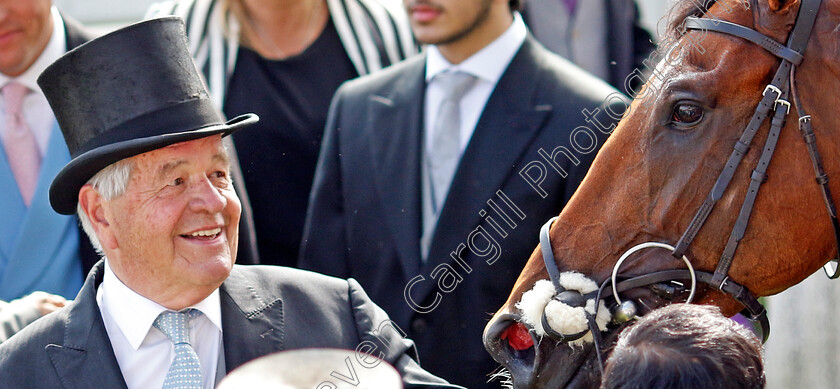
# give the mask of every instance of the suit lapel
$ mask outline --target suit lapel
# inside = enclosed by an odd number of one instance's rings
[[[104,262],[100,261],[90,273],[74,304],[58,314],[66,312],[64,344],[47,346],[46,350],[57,374],[67,389],[87,389],[92,387],[113,388],[127,388],[111,345],[95,299],[96,289],[102,280]],[[225,363],[228,372],[250,360],[283,349],[283,314],[282,303],[279,298],[264,300],[260,296],[262,289],[245,275],[236,265],[220,289],[223,328],[230,329],[223,332]]]
[[[440,216],[430,251],[430,260],[423,272],[427,274],[439,264],[452,262],[450,255],[461,243],[465,243],[470,232],[482,222],[479,211],[487,208],[486,201],[493,198],[518,171],[521,159],[538,134],[552,111],[552,106],[538,102],[538,90],[543,74],[539,65],[541,58],[529,36],[511,62],[491,95],[479,120],[474,133],[462,157]],[[434,288],[434,283],[424,283],[428,291]]]
[[[264,355],[284,349],[284,330],[283,305],[281,300],[272,296],[266,300],[262,299],[260,287],[247,277],[237,265],[220,289],[222,320],[224,330],[223,335],[225,366],[228,372],[249,361]]]
[[[62,345],[51,344],[47,346],[46,350],[58,376],[66,389],[86,389],[94,387],[109,388],[127,388],[112,348],[95,299],[96,290],[102,279],[104,262],[100,261],[88,277],[74,304],[57,314],[66,314],[64,341]]]
[[[423,123],[423,105],[425,89],[424,71],[425,67],[425,56],[417,56],[408,63],[408,70],[398,79],[390,93],[386,95],[370,95],[368,103],[368,123],[374,164],[377,172],[376,181],[389,227],[403,268],[405,279],[409,279],[420,272],[420,249],[419,244],[421,224],[420,197],[421,189],[420,172],[422,127]]]

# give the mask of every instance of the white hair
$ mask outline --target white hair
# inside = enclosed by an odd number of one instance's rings
[[[129,159],[123,159],[112,164],[104,168],[87,181],[105,200],[110,200],[120,196],[126,191],[128,185],[131,172],[134,166],[133,162]],[[101,255],[103,255],[102,246],[92,227],[91,222],[82,208],[80,203],[77,203],[77,213],[84,231],[88,236],[95,250]]]

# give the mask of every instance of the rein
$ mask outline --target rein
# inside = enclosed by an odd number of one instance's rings
[[[657,287],[656,293],[670,301],[686,290],[681,282],[689,281],[691,286],[687,302],[693,298],[698,280],[729,295],[745,307],[744,314],[765,343],[769,336],[769,322],[765,308],[746,287],[731,280],[728,275],[738,244],[744,236],[760,186],[767,178],[766,172],[776,147],[779,136],[791,107],[788,96],[792,95],[798,117],[799,128],[806,143],[812,163],[834,230],[836,243],[840,255],[840,225],[828,182],[816,144],[816,137],[811,126],[811,116],[805,113],[797,93],[795,69],[804,60],[804,52],[816,19],[821,0],[802,0],[796,22],[785,46],[755,30],[725,21],[687,17],[684,23],[685,30],[708,30],[739,37],[759,45],[782,60],[771,83],[767,85],[749,123],[742,133],[712,189],[675,246],[657,242],[642,243],[625,252],[614,266],[612,276],[594,292],[582,296],[575,291],[568,291],[560,283],[561,273],[557,266],[550,241],[549,230],[556,217],[548,221],[540,230],[540,244],[546,270],[555,289],[554,300],[571,305],[592,298],[596,299],[595,311],[602,296],[612,296],[618,306],[612,320],[620,324],[632,318],[637,312],[631,301],[621,301],[618,293],[640,287]],[[749,187],[737,219],[714,273],[694,270],[685,254],[717,202],[723,195],[762,124],[773,111],[768,136],[758,162],[751,175]],[[688,268],[661,271],[621,280],[617,278],[621,263],[632,254],[647,247],[668,249],[675,258],[683,260]],[[599,330],[593,319],[595,314],[587,313],[589,330],[574,334],[563,334],[551,328],[543,310],[542,323],[547,335],[558,341],[572,341],[592,332],[601,369],[603,362],[603,349]],[[825,273],[832,279],[840,277],[837,258],[824,265]],[[677,281],[678,287],[669,287],[660,283]]]

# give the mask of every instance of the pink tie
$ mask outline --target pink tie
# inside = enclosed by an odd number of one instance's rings
[[[6,106],[6,128],[3,132],[2,140],[11,170],[17,182],[21,194],[25,204],[29,206],[36,188],[41,161],[40,153],[34,135],[23,118],[22,103],[24,96],[30,92],[28,88],[18,82],[11,82],[2,88]]]

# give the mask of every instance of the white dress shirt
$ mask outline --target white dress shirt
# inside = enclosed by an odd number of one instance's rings
[[[34,92],[27,95],[24,99],[22,107],[25,121],[33,132],[41,155],[45,155],[51,133],[55,124],[54,116],[47,100],[37,83],[37,77],[51,64],[66,52],[66,35],[63,22],[56,8],[52,6],[51,13],[53,24],[53,32],[49,41],[43,52],[29,68],[22,74],[13,79],[0,72],[0,88],[13,80],[19,82]],[[6,109],[4,99],[0,98],[0,123],[5,123],[6,117]],[[5,126],[0,126],[0,132],[6,131]]]
[[[479,79],[473,88],[465,94],[461,101],[460,108],[461,119],[460,140],[462,154],[472,136],[478,121],[491,94],[502,75],[525,40],[527,33],[527,29],[519,13],[515,11],[513,22],[505,32],[495,40],[459,64],[453,65],[442,55],[436,46],[430,45],[427,50],[425,79],[427,83],[425,98],[424,126],[426,150],[432,147],[434,125],[444,94],[442,88],[436,84],[434,78],[437,74],[447,71],[460,71],[474,75]]]
[[[154,321],[166,308],[136,293],[118,279],[106,259],[104,278],[97,291],[97,302],[112,346],[123,376],[129,389],[161,388],[174,356],[174,345],[166,336],[152,325]],[[190,321],[190,341],[200,360],[202,376],[202,386],[206,389],[213,389],[218,379],[217,372],[224,373],[220,296],[217,288],[210,296],[190,308],[196,308],[204,314]]]

